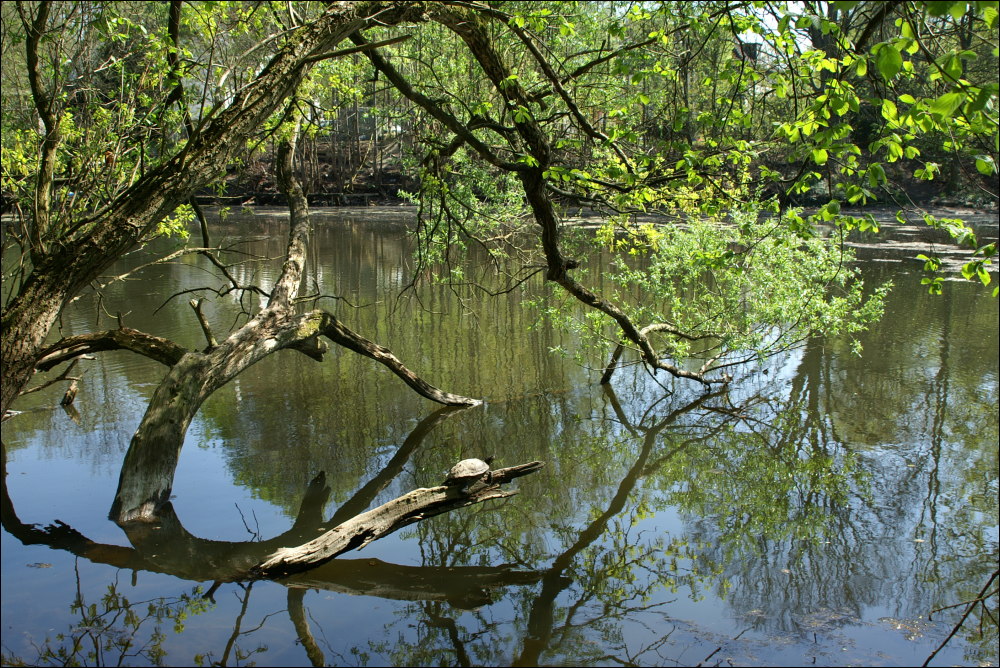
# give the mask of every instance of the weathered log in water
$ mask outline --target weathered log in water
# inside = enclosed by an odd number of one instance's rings
[[[513,496],[517,491],[501,491],[498,486],[541,469],[543,462],[533,462],[492,471],[492,485],[482,484],[463,494],[457,486],[441,486],[416,490],[330,528],[332,522],[324,522],[321,514],[331,491],[322,472],[310,482],[292,528],[280,535],[266,540],[222,541],[201,538],[188,533],[168,502],[163,508],[156,523],[134,522],[123,527],[132,547],[96,543],[70,526],[58,521],[46,527],[25,523],[18,517],[7,488],[6,456],[0,484],[0,521],[5,529],[26,545],[46,545],[54,549],[64,550],[95,563],[109,564],[121,569],[163,573],[188,580],[219,583],[283,577],[294,571],[300,573],[289,585],[355,593],[396,592],[389,597],[410,600],[450,600],[476,607],[481,589],[539,580],[542,574],[501,566],[483,568],[449,569],[445,578],[440,569],[409,567],[404,578],[396,565],[365,560],[355,560],[311,572],[347,551],[360,548],[407,525],[446,512],[488,500]],[[441,421],[442,413],[437,412],[420,424],[414,433],[423,433],[421,427]],[[355,578],[360,569],[366,573],[362,581]],[[308,540],[319,531],[325,531],[320,537]]]
[[[536,461],[489,472],[489,484],[480,482],[467,489],[453,484],[414,490],[365,513],[355,516],[306,544],[278,550],[248,572],[250,578],[274,578],[315,567],[347,551],[360,548],[401,528],[430,517],[488,500],[513,496],[518,492],[500,490],[499,485],[539,470],[545,464]]]

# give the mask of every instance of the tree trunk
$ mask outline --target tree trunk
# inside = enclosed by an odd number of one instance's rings
[[[155,391],[123,461],[117,493],[110,512],[111,519],[119,523],[153,520],[169,500],[173,478],[188,426],[205,399],[244,370],[269,355],[286,348],[299,349],[320,361],[327,348],[318,339],[320,335],[385,365],[422,396],[447,405],[477,405],[478,400],[444,392],[426,382],[407,368],[387,349],[363,338],[339,322],[333,315],[320,310],[299,314],[294,312],[294,300],[298,292],[306,258],[306,241],[310,228],[308,205],[292,164],[295,148],[294,140],[281,142],[277,154],[277,182],[289,202],[290,224],[285,261],[265,308],[245,325],[220,343],[203,352],[186,352],[170,369]]]
[[[238,92],[230,105],[218,115],[174,157],[148,172],[90,220],[76,221],[77,231],[67,235],[48,252],[35,258],[35,265],[16,296],[2,309],[0,348],[4,370],[0,384],[0,414],[4,414],[29,381],[44,340],[65,303],[128,250],[142,242],[163,218],[171,213],[198,188],[218,177],[232,160],[245,150],[246,142],[264,127],[268,118],[300,84],[313,63],[310,59],[329,50],[351,33],[377,22],[380,26],[421,17],[409,2],[363,2],[359,3],[333,3],[318,20],[289,35],[288,40],[255,80]]]

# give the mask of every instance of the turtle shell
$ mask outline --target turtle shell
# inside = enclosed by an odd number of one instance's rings
[[[474,479],[483,476],[490,470],[490,466],[486,461],[476,458],[471,458],[460,461],[449,470],[445,483],[458,483]]]

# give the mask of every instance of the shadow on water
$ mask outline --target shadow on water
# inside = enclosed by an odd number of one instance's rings
[[[4,426],[3,543],[3,663],[351,665],[690,665],[921,664],[943,640],[962,611],[929,612],[974,597],[997,564],[998,392],[996,302],[970,285],[957,286],[946,298],[933,298],[887,263],[865,264],[870,280],[898,277],[882,323],[864,336],[860,358],[840,339],[811,342],[797,353],[756,366],[725,391],[705,395],[634,368],[620,371],[610,389],[595,385],[596,376],[547,352],[567,342],[509,295],[476,304],[444,289],[428,288],[415,303],[390,296],[408,281],[409,248],[396,215],[378,213],[378,224],[340,219],[316,222],[309,280],[351,322],[433,378],[489,401],[481,407],[432,411],[394,378],[347,354],[336,354],[321,365],[290,353],[258,364],[205,403],[188,436],[170,509],[159,524],[121,531],[104,520],[123,451],[159,371],[118,354],[89,363],[72,423],[42,391]],[[456,459],[490,454],[502,463],[544,459],[547,468],[519,482],[517,497],[435,517],[367,547],[364,558],[342,558],[280,581],[234,582],[230,576],[279,546],[296,543],[413,487],[437,484]],[[170,295],[205,282],[194,259],[109,287],[104,299],[122,304],[134,326],[200,346],[198,325],[183,308],[155,310]],[[997,662],[997,628],[987,622],[981,630],[972,622],[936,656],[935,664]],[[218,299],[206,311],[220,329],[239,320],[240,303]],[[83,301],[62,325],[66,334],[93,328],[93,311]],[[256,216],[227,227],[231,237],[261,237],[271,224]],[[263,237],[250,248],[260,257],[279,257],[281,244]],[[277,267],[263,260],[242,270],[265,284]]]

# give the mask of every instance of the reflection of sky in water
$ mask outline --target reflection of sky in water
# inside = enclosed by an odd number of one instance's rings
[[[522,494],[502,504],[466,509],[399,532],[351,556],[409,565],[523,561],[527,569],[545,569],[579,541],[586,541],[563,574],[568,580],[555,598],[555,625],[572,609],[576,626],[562,636],[595,651],[562,645],[556,632],[540,660],[556,662],[617,653],[622,643],[645,664],[710,662],[763,663],[868,663],[881,651],[890,664],[920,664],[943,636],[949,616],[907,638],[907,624],[932,608],[969,597],[997,554],[997,303],[962,285],[946,298],[929,299],[912,277],[898,280],[885,320],[863,339],[865,354],[859,359],[838,341],[819,342],[750,370],[711,411],[688,412],[663,430],[644,453],[644,431],[699,395],[691,386],[630,368],[619,369],[613,382],[619,414],[592,375],[545,350],[566,341],[545,326],[525,334],[536,315],[506,297],[480,306],[473,319],[447,290],[422,292],[420,302],[397,302],[374,289],[408,284],[407,250],[400,239],[356,224],[317,222],[307,291],[348,295],[364,309],[331,300],[320,302],[364,335],[388,344],[405,362],[443,389],[489,398],[486,406],[456,414],[432,428],[373,504],[413,488],[437,483],[457,458],[495,454],[501,466],[541,458],[548,467],[516,483]],[[289,527],[309,478],[324,469],[333,488],[328,514],[380,471],[433,408],[383,370],[351,353],[333,350],[322,365],[288,352],[260,363],[207,401],[190,429],[174,481],[175,510],[188,531],[204,538],[234,540],[273,536]],[[77,403],[79,426],[53,405],[61,388],[30,395],[17,407],[26,412],[4,427],[11,498],[22,522],[64,521],[94,541],[127,545],[123,532],[106,520],[124,452],[162,368],[121,351],[87,363]],[[24,546],[3,532],[5,647],[30,661],[26,632],[36,644],[67,627],[78,568],[85,597],[95,602],[115,577],[132,601],[179,595],[194,585],[166,575],[120,572],[40,546]],[[351,648],[372,652],[373,663],[449,656],[429,621],[431,604],[311,590],[304,600],[329,662],[352,659]],[[205,343],[184,295],[153,315],[170,294],[218,281],[191,267],[193,258],[106,289],[107,309],[124,313],[125,324],[200,347]],[[519,653],[542,588],[536,584],[492,593],[496,602],[477,611],[440,610],[456,620],[474,659],[507,664]],[[296,665],[306,662],[287,617],[285,587],[257,582],[252,589],[247,628],[279,612],[245,643],[270,645],[261,665]],[[236,586],[227,584],[216,597],[218,604],[167,641],[171,661],[186,662],[198,651],[221,652],[240,608]],[[237,302],[202,293],[218,336],[237,320]],[[645,468],[600,532],[585,538],[585,530],[614,504],[623,481],[642,456]],[[94,329],[93,305],[85,297],[63,321],[64,335]],[[604,590],[649,596],[626,615],[608,614]],[[760,505],[768,496],[789,503],[784,527]],[[240,280],[273,281],[273,261],[239,273]],[[259,256],[279,257],[285,242],[271,238],[252,247]],[[947,664],[967,661],[958,642],[937,659]],[[620,572],[611,568],[626,546],[635,562]],[[258,221],[243,221],[248,238],[265,230]],[[740,405],[757,394],[768,399],[750,410]],[[877,280],[889,275],[885,264],[867,271]],[[787,488],[769,484],[771,474],[793,481]],[[775,474],[760,464],[771,460],[783,462]],[[826,482],[816,494],[810,474]],[[737,512],[752,532],[738,531]],[[732,431],[711,431],[729,419]],[[676,542],[677,555],[662,552]]]

